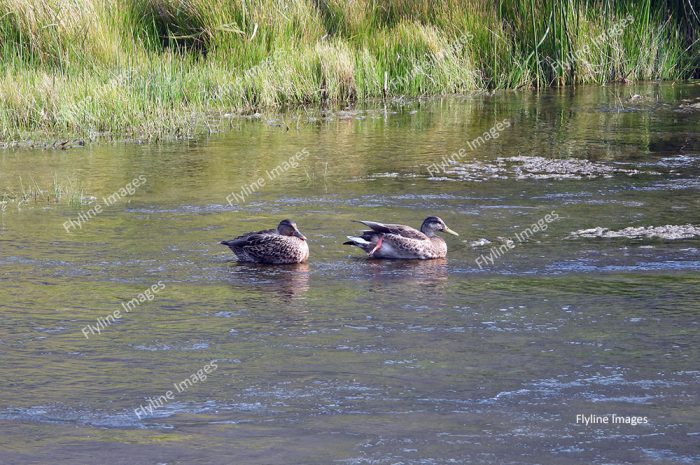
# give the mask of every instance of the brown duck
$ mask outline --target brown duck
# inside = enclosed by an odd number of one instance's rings
[[[219,242],[230,248],[241,262],[248,262],[270,264],[288,264],[305,262],[309,256],[309,250],[306,238],[299,230],[294,222],[287,219],[281,221],[276,229],[272,229],[247,233],[230,240]]]
[[[409,226],[397,224],[386,224],[369,221],[358,221],[372,229],[361,232],[361,236],[347,236],[349,240],[343,245],[351,245],[361,248],[372,258],[389,259],[429,259],[444,258],[447,253],[447,246],[445,240],[435,234],[438,231],[446,232],[454,235],[459,235],[449,228],[440,217],[431,216],[424,220],[419,231]]]

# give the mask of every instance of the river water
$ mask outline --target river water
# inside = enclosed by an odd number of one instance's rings
[[[229,130],[194,140],[155,144],[101,143],[64,151],[0,151],[0,184],[6,203],[0,204],[0,374],[0,464],[556,464],[623,463],[688,464],[700,462],[700,253],[696,226],[700,225],[699,85],[678,83],[556,89],[401,102],[334,111],[290,111],[282,116],[231,118]],[[418,225],[428,215],[439,215],[460,237],[447,236],[448,259],[423,262],[368,261],[360,250],[340,244],[361,227],[350,220],[370,220]],[[293,218],[310,243],[311,259],[306,265],[280,267],[240,265],[220,242],[247,231],[273,227],[283,218]],[[83,186],[82,204],[16,198],[28,185],[50,189],[53,184]],[[471,142],[505,120],[491,140]],[[297,167],[284,163],[300,152]],[[684,228],[624,230],[671,225]]]

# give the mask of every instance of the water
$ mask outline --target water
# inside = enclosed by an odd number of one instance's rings
[[[0,216],[0,341],[3,387],[0,391],[0,463],[131,464],[443,464],[700,463],[699,239],[571,238],[581,229],[700,224],[700,171],[699,112],[682,111],[680,105],[700,98],[699,84],[665,84],[510,93],[369,106],[345,112],[291,112],[276,121],[232,119],[230,131],[193,141],[148,145],[100,144],[69,151],[7,151],[0,153],[0,188],[17,192],[22,184],[81,183],[93,203],[8,202]],[[341,243],[359,227],[354,218],[418,224],[434,213],[462,236],[448,236],[449,259],[426,262],[373,262]],[[246,231],[271,227],[286,216],[296,221],[311,245],[310,263],[291,267],[240,266],[219,242]],[[305,148],[310,155],[231,207],[224,200]],[[68,233],[63,226],[142,175],[147,181]],[[532,170],[540,161],[518,156],[588,160],[586,175]],[[647,417],[645,424],[581,424],[576,415],[610,417]],[[512,125],[472,151],[466,144],[505,118]],[[521,243],[517,237],[553,211],[559,218]],[[437,173],[427,167],[462,148],[466,156]],[[174,386],[194,374],[196,380],[179,393]],[[148,397],[166,400],[148,413]],[[122,318],[97,325],[117,309]],[[136,298],[127,314],[121,304]]]

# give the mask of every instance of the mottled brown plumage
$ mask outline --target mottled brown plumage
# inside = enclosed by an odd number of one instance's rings
[[[362,236],[347,236],[349,240],[343,244],[357,246],[365,251],[371,258],[392,259],[429,259],[444,258],[447,253],[447,246],[445,240],[435,235],[435,231],[443,231],[455,235],[459,235],[447,227],[443,220],[437,217],[429,217],[424,220],[420,231],[406,225],[394,224],[386,224],[368,221],[359,221],[372,229],[361,232]]]
[[[309,249],[305,238],[294,223],[289,220],[282,220],[276,229],[272,229],[247,233],[228,241],[222,241],[221,244],[228,246],[236,255],[240,262],[248,262],[272,264],[280,264],[301,263],[307,260],[309,256]]]

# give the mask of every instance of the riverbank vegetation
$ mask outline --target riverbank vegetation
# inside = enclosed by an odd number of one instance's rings
[[[73,179],[64,179],[60,180],[56,175],[50,185],[42,187],[39,182],[32,178],[28,179],[22,179],[21,177],[16,180],[16,188],[12,189],[7,187],[0,188],[0,213],[4,213],[10,206],[14,209],[21,210],[26,206],[43,206],[62,203],[75,207],[79,207],[95,198],[86,195],[82,186],[79,182]]]
[[[84,137],[152,137],[184,134],[203,128],[227,113],[249,113],[293,105],[346,104],[369,98],[430,95],[494,89],[658,79],[685,79],[698,74],[700,23],[692,0],[637,1],[583,0],[501,0],[497,1],[457,0],[0,0],[0,141],[25,139],[33,134],[69,134]]]

